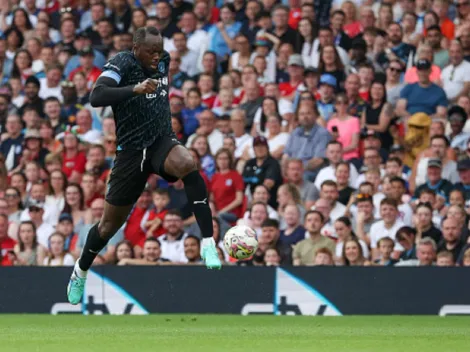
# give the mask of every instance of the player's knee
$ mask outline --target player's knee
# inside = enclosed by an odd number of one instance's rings
[[[98,230],[101,238],[107,240],[111,239],[117,231],[118,230],[120,226],[119,227],[111,221],[109,220],[100,221],[100,222],[98,226]]]

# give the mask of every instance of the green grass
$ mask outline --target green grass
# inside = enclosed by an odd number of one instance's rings
[[[116,316],[81,316],[15,315],[0,315],[0,352],[18,351],[25,352],[40,351],[51,352],[107,352],[133,351],[172,352],[309,352],[315,351],[330,352],[451,352],[470,351],[470,317],[416,317],[394,316],[362,317],[326,317],[224,316],[202,315],[194,316],[184,315]]]

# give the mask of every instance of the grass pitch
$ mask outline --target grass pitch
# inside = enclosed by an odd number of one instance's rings
[[[108,316],[88,316],[10,315],[0,315],[0,352],[31,352],[35,351],[56,352],[118,352],[122,351],[185,352],[308,352],[316,351],[333,352],[458,352],[470,351],[470,317],[416,317],[394,316],[364,317],[305,317],[190,315]]]

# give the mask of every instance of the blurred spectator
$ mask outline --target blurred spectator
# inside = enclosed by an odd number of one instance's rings
[[[393,251],[394,247],[394,240],[389,237],[384,237],[379,240],[377,244],[379,253],[379,258],[374,261],[375,264],[381,266],[394,266],[395,263],[397,263],[397,260],[391,258],[391,255]]]
[[[33,266],[42,265],[47,252],[45,247],[38,243],[36,232],[36,228],[33,222],[28,221],[20,223],[18,234],[18,242],[15,247],[15,258],[14,265],[23,266]]]
[[[74,266],[74,259],[72,255],[66,251],[65,246],[65,239],[63,235],[59,232],[55,232],[50,235],[47,240],[47,248],[49,248],[49,252],[47,256],[44,260],[42,266]]]
[[[455,266],[455,261],[451,252],[447,251],[442,251],[438,253],[436,259],[436,265],[442,267],[450,267]]]
[[[165,234],[160,237],[161,249],[161,256],[173,262],[180,262],[184,263],[188,261],[184,253],[184,239],[189,235],[184,232],[182,215],[179,211],[175,210],[169,210],[166,214],[163,221],[163,226],[166,230]]]
[[[345,241],[344,244],[342,254],[342,261],[343,265],[348,266],[362,266],[367,262],[363,254],[361,246],[357,239],[352,238]]]
[[[433,239],[429,238],[424,238],[418,241],[417,248],[417,259],[411,259],[399,261],[395,266],[429,266],[433,265],[436,255],[437,246]]]
[[[193,235],[188,235],[184,240],[184,254],[186,258],[187,262],[186,263],[191,265],[199,265],[203,264],[203,262],[200,253],[200,239],[197,237]]]
[[[14,257],[15,257],[14,250],[16,243],[17,242],[8,236],[8,218],[5,214],[0,214],[0,250],[1,256],[0,254],[1,263],[0,261],[1,266],[8,266],[13,265]]]
[[[158,265],[162,263],[166,263],[169,262],[168,259],[161,257],[162,253],[161,243],[158,239],[154,238],[147,238],[143,245],[143,252],[142,259],[136,258],[132,258],[132,256],[122,258],[122,254],[121,257],[122,259],[119,260],[118,265]]]

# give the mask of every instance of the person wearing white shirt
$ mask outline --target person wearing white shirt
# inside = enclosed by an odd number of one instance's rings
[[[319,31],[318,38],[313,43],[313,47],[309,58],[309,62],[303,62],[306,67],[310,66],[316,68],[318,68],[320,60],[321,48],[330,45],[334,45],[343,64],[347,68],[350,64],[350,59],[348,53],[342,48],[334,44],[334,37],[332,29],[329,27],[322,27]]]
[[[62,89],[60,84],[62,77],[63,72],[61,67],[57,64],[52,64],[47,67],[46,72],[46,77],[40,79],[40,86],[39,97],[43,99],[47,99],[49,97],[54,97],[58,98],[61,103],[63,102]]]
[[[252,145],[253,141],[253,137],[246,133],[245,130],[246,118],[246,114],[244,110],[238,109],[234,109],[231,114],[230,120],[230,124],[236,144],[236,148],[234,154],[235,158],[240,158],[247,146]]]
[[[393,198],[397,201],[398,205],[398,219],[403,222],[407,226],[412,226],[412,221],[413,211],[411,207],[408,203],[403,203],[402,198],[406,192],[406,182],[402,178],[398,177],[393,177],[390,182],[391,183],[392,191]]]
[[[200,125],[196,132],[189,137],[186,146],[189,148],[192,142],[197,135],[202,135],[207,136],[210,148],[212,154],[215,155],[220,148],[222,148],[224,136],[216,127],[215,114],[210,110],[205,110],[200,113],[198,118]]]
[[[335,171],[337,165],[341,162],[342,158],[343,149],[341,143],[337,141],[331,141],[327,144],[326,153],[326,157],[329,163],[329,165],[322,168],[319,172],[315,180],[315,186],[319,191],[323,182],[327,180],[336,181]],[[358,177],[358,173],[354,165],[350,163],[350,172],[349,181],[350,185],[354,185]]]
[[[398,219],[398,206],[396,201],[390,198],[386,198],[382,200],[380,207],[380,213],[382,220],[377,222],[372,225],[369,233],[370,239],[370,245],[372,252],[372,260],[379,259],[380,255],[378,248],[378,242],[381,238],[388,237],[395,241],[394,253],[393,258],[398,258],[399,252],[403,251],[403,247],[396,241],[396,234],[399,229],[405,225],[402,221]]]
[[[200,71],[198,65],[198,60],[199,52],[195,51],[188,48],[187,43],[186,35],[181,32],[177,32],[173,34],[173,43],[177,52],[179,53],[181,59],[180,70],[186,73],[189,77],[196,76]]]
[[[339,194],[338,190],[337,185],[334,181],[328,180],[322,183],[320,191],[320,199],[324,199],[330,202],[331,210],[329,216],[332,222],[336,221],[339,217],[344,216],[347,207],[337,201]]]
[[[184,239],[189,235],[183,231],[184,226],[183,221],[181,214],[177,210],[171,211],[170,209],[165,216],[163,222],[163,227],[167,230],[165,234],[159,238],[161,245],[161,257],[169,260],[172,262],[177,262],[186,263],[187,259],[184,253]]]
[[[50,224],[43,222],[44,210],[44,203],[38,202],[34,202],[30,204],[28,210],[31,221],[35,224],[38,243],[47,248],[49,247],[49,237],[54,233],[54,229]]]
[[[462,46],[460,42],[456,40],[451,42],[449,49],[449,53],[450,65],[443,69],[441,75],[441,79],[443,84],[443,88],[449,101],[456,101],[461,96],[468,96],[470,89],[470,63],[464,60],[464,54]]]

